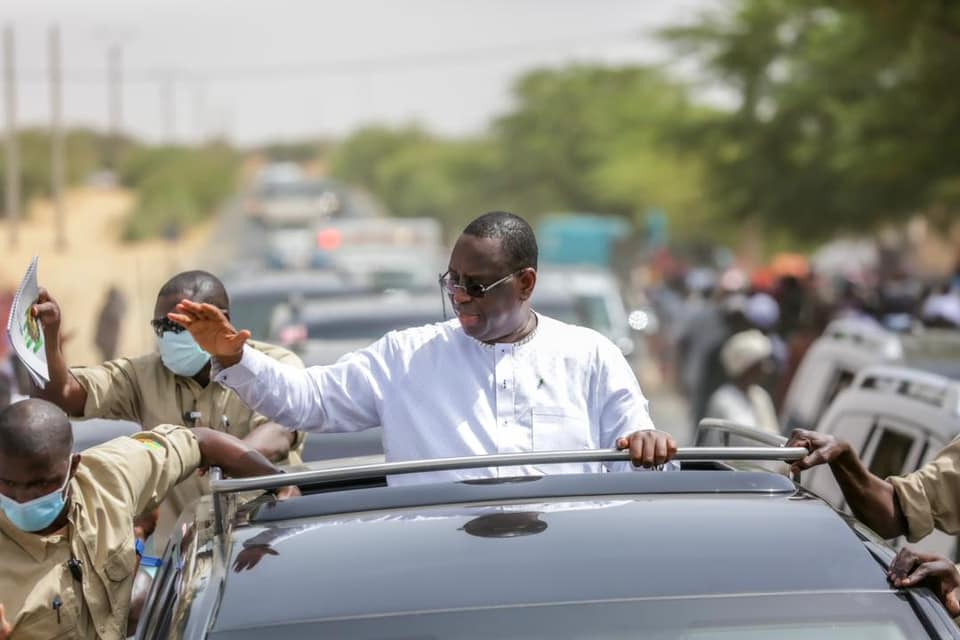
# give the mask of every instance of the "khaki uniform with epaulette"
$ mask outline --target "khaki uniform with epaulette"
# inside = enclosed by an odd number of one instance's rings
[[[134,358],[121,358],[95,366],[71,368],[71,371],[87,394],[83,417],[128,420],[139,424],[146,430],[161,424],[179,424],[191,427],[208,427],[241,438],[270,420],[247,407],[234,392],[212,380],[204,387],[192,378],[175,375],[163,365],[158,352]],[[161,506],[159,521],[154,535],[157,540],[165,540],[183,509],[200,496],[210,493],[209,483],[205,476],[195,473],[173,490]],[[261,342],[249,341],[250,346],[279,361],[302,369],[303,364],[299,357],[286,349]],[[288,458],[277,464],[300,464],[304,433],[298,432]]]
[[[0,598],[6,609],[6,618],[14,624],[11,640],[45,640],[63,638],[94,638],[114,640],[125,637],[133,581],[137,566],[132,518],[158,504],[177,483],[195,473],[202,459],[198,442],[189,429],[179,426],[166,425],[128,437],[120,438],[84,451],[77,472],[70,482],[68,524],[53,534],[42,536],[21,531],[0,512]]]

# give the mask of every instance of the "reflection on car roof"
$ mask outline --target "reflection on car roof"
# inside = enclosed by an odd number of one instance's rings
[[[591,483],[582,496],[537,497],[573,480],[559,476],[542,477],[523,499],[378,509],[366,512],[264,520],[233,531],[233,558],[254,536],[281,536],[274,549],[278,555],[264,558],[254,570],[229,574],[215,631],[312,620],[433,610],[582,601],[586,593],[592,601],[701,595],[806,592],[889,592],[882,569],[841,518],[822,502],[791,491],[746,490],[712,493],[675,489],[676,493],[645,492],[642,485],[675,482],[663,474],[601,474],[576,479]],[[476,523],[504,514],[528,514],[525,529],[516,536],[489,526],[485,536]],[[642,550],[642,567],[631,563],[629,549]],[[706,472],[722,487],[720,475],[743,476],[743,472]],[[270,600],[261,597],[265,583],[270,585]],[[604,482],[617,489],[612,495],[603,490]],[[360,489],[372,493],[393,489]],[[408,588],[415,576],[417,589]]]

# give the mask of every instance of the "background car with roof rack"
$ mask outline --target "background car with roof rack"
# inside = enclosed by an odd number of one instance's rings
[[[912,333],[898,333],[886,329],[874,321],[861,319],[842,319],[831,322],[822,336],[815,341],[805,356],[788,390],[781,413],[781,424],[785,433],[795,428],[813,429],[836,395],[849,385],[860,370],[866,366],[884,364],[897,365],[937,374],[960,381],[960,332],[940,329],[927,329]]]

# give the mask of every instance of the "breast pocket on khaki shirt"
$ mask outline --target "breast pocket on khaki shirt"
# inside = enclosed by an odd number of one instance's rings
[[[103,570],[107,579],[105,586],[112,610],[116,611],[120,607],[126,608],[129,604],[134,573],[136,566],[136,555],[133,549],[118,549],[109,556]]]
[[[568,450],[588,449],[592,447],[589,422],[584,416],[570,413],[559,407],[533,407],[532,412],[533,445],[535,451]]]
[[[26,618],[15,627],[11,640],[28,640],[74,638],[78,636],[75,620],[69,620],[62,612],[59,621],[56,611],[50,609],[28,614]]]

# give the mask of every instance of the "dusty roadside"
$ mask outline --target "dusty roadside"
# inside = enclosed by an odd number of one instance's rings
[[[118,189],[79,188],[68,191],[65,201],[68,248],[63,252],[56,251],[52,207],[46,200],[31,203],[29,216],[19,225],[19,241],[16,247],[10,247],[8,222],[0,219],[0,288],[15,288],[33,255],[40,255],[39,271],[40,281],[60,303],[63,313],[63,330],[68,338],[65,349],[70,364],[94,363],[100,360],[93,343],[96,318],[109,286],[116,285],[127,299],[126,311],[121,326],[118,347],[119,354],[139,354],[153,349],[153,337],[149,326],[157,289],[171,275],[180,270],[200,266],[214,220],[190,230],[176,245],[160,239],[128,245],[120,240],[124,220],[135,200],[130,192]]]

